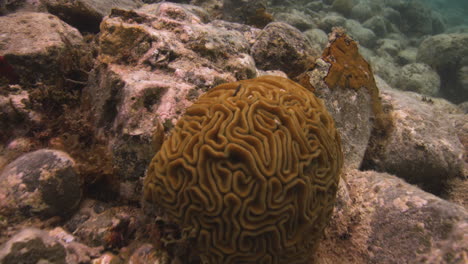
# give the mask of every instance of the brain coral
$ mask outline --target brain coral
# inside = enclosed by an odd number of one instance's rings
[[[201,96],[197,102],[189,107],[152,161],[145,180],[144,193],[145,199],[158,205],[185,230],[190,230],[196,242],[196,249],[203,263],[305,263],[313,252],[332,211],[342,163],[342,154],[340,141],[332,119],[319,99],[297,83],[281,77],[266,76],[258,78],[220,85]]]

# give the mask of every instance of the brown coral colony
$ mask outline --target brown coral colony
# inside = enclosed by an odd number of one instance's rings
[[[319,99],[300,85],[282,77],[266,76],[258,78],[220,85],[206,93],[188,109],[151,163],[145,182],[144,195],[145,199],[158,205],[185,230],[190,230],[203,263],[304,263],[308,261],[332,212],[342,163],[342,155],[340,141],[332,119]]]

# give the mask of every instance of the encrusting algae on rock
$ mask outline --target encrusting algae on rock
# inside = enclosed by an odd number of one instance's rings
[[[343,160],[340,138],[334,126],[334,122],[321,101],[303,87],[285,78],[273,76],[263,77],[220,85],[203,95],[188,109],[151,163],[144,183],[144,197],[146,201],[154,203],[159,207],[186,232],[187,238],[195,240],[195,249],[203,263],[307,263],[317,246],[319,239],[332,213]]]

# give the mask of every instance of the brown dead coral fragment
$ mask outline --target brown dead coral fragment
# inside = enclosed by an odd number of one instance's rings
[[[372,70],[369,64],[359,52],[358,43],[345,34],[344,29],[335,28],[331,35],[329,44],[322,54],[322,59],[331,65],[328,73],[324,80],[327,85],[330,89],[340,88],[357,90],[362,89],[366,89],[371,96],[372,104],[372,109],[375,116],[375,120],[374,127],[379,135],[386,137],[393,125],[389,114],[384,111]]]
[[[340,140],[331,117],[321,101],[303,87],[285,78],[274,76],[266,76],[258,78],[220,85],[204,94],[187,110],[150,164],[145,182],[144,198],[162,208],[196,243],[196,249],[203,263],[306,263],[317,247],[319,240],[332,212],[343,160]]]

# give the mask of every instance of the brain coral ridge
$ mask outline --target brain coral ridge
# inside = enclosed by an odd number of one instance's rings
[[[203,263],[306,263],[313,252],[332,212],[342,163],[341,144],[332,119],[325,109],[323,103],[310,92],[298,84],[282,77],[266,76],[258,78],[220,85],[201,96],[198,101],[189,107],[150,164],[145,182],[144,198],[160,207],[183,228],[191,230],[196,243],[196,249]]]

